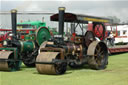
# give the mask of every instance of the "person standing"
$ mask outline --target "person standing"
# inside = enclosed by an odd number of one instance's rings
[[[112,31],[111,31],[109,36],[110,40],[110,44],[113,46],[114,46],[114,42],[115,38],[114,40],[114,35]]]

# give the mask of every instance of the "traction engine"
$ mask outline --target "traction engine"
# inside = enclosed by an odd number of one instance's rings
[[[17,33],[16,29],[17,25],[17,10],[13,9],[14,10],[11,10],[12,27],[12,34],[8,36],[13,38],[11,39],[7,39],[3,41],[2,46],[0,49],[0,70],[5,71],[15,71],[20,69],[21,64],[22,60],[23,62],[26,66],[31,67],[35,66],[35,61],[38,54],[38,52],[39,48],[42,43],[43,42],[49,39],[50,38],[50,34],[49,30],[45,27],[40,27],[36,30],[34,34],[28,34],[28,36],[31,36],[29,37],[33,39],[31,40],[23,40],[20,38],[18,37],[22,37]]]
[[[55,14],[50,17],[52,21],[58,21],[59,23],[59,35],[57,36],[55,36],[49,40],[42,43],[39,49],[39,53],[36,59],[36,65],[37,71],[41,74],[63,74],[66,72],[67,66],[67,65],[71,67],[71,68],[75,68],[80,67],[86,64],[89,65],[90,68],[99,70],[104,69],[105,69],[108,63],[108,52],[106,44],[104,42],[105,36],[105,28],[104,23],[108,23],[109,21],[109,19],[100,17],[91,16],[83,15],[79,15],[71,13],[65,13],[65,9],[64,7],[60,7],[59,9],[59,13]],[[70,37],[66,40],[65,41],[64,30],[64,22],[73,23],[77,24],[73,27],[76,27],[73,29],[74,31],[72,36],[67,36]],[[89,27],[90,22],[91,20],[91,24],[92,28],[91,29],[86,31],[84,35],[83,28],[82,24],[88,24]],[[100,36],[95,33],[94,28],[98,28],[99,29],[103,28],[102,33]],[[82,30],[82,35],[76,35],[75,32],[76,32],[75,30],[78,25],[80,27],[79,30]],[[99,38],[100,40],[99,42],[96,38]]]

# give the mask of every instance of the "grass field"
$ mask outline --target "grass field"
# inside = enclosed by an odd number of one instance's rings
[[[62,75],[41,75],[37,73],[36,68],[27,68],[23,65],[21,69],[21,71],[13,72],[0,72],[0,85],[128,85],[128,53],[124,53],[124,54],[113,55],[109,57],[109,63],[107,69],[99,71],[95,70],[92,70],[86,67],[85,67],[78,69],[74,69],[68,68],[66,74]]]

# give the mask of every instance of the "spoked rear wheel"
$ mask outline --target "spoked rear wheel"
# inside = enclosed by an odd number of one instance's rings
[[[108,53],[106,45],[102,42],[99,42],[95,41],[91,43],[88,49],[88,55],[90,55],[88,61],[89,66],[93,69],[99,70],[104,69],[105,69],[108,63]]]

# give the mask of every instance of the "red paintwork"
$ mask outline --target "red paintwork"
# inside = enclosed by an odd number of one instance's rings
[[[75,39],[76,33],[72,33],[71,41],[74,41]]]
[[[8,33],[7,33],[3,35],[0,35],[0,41],[6,40],[8,36]]]
[[[128,38],[128,36],[116,36],[118,37],[114,37],[117,38]]]
[[[35,31],[37,29],[23,29],[21,30],[16,30],[19,31]],[[12,29],[0,29],[0,31],[12,31]]]
[[[21,35],[21,39],[24,39],[24,35]]]
[[[103,32],[103,28],[102,25],[97,25],[94,31],[93,29],[93,24],[88,24],[88,29],[86,30],[91,31],[101,40],[103,40],[103,34],[102,37],[100,37]],[[108,32],[106,30],[105,34],[105,38],[109,37],[107,36]],[[100,33],[101,33],[101,34],[100,35]]]
[[[128,52],[128,46],[124,47],[116,48],[108,48],[109,52],[112,53],[119,53],[124,52]]]
[[[108,48],[109,52],[111,53],[115,53],[128,52],[128,45],[124,46],[118,47],[115,46],[114,48]],[[96,34],[97,36],[101,36],[100,35],[97,31],[96,29],[95,32],[93,30],[93,24],[88,24],[88,31],[91,31]],[[116,36],[115,37],[118,38],[128,38],[128,36],[117,36],[118,35],[117,30],[117,25],[116,27]],[[109,37],[108,36],[108,31],[106,31],[105,34],[105,38]],[[103,31],[102,26],[101,28],[100,26],[99,30],[102,34]],[[101,40],[102,40],[102,39],[101,38]]]
[[[88,24],[88,29],[86,30],[90,31],[93,31],[93,24]]]
[[[2,47],[2,43],[0,43],[0,47]]]
[[[27,30],[26,33],[29,33],[30,30]]]
[[[103,40],[103,34],[102,37],[100,37],[103,32],[103,28],[102,25],[96,25],[94,32],[96,36],[100,38],[100,40]],[[100,35],[100,33],[101,33],[101,34]]]
[[[3,35],[0,35],[0,43],[0,47],[2,47],[2,43],[1,42],[7,39],[8,37],[8,33],[7,33]]]
[[[7,31],[12,31],[12,29],[0,29],[0,31],[4,31],[7,32],[6,34],[2,35],[0,35],[0,41],[6,40],[8,36],[8,34],[9,32]],[[23,29],[21,30],[16,30],[19,31],[26,31],[26,33],[29,33],[29,31],[35,31],[37,29]],[[22,36],[22,39],[24,39],[24,36]]]

